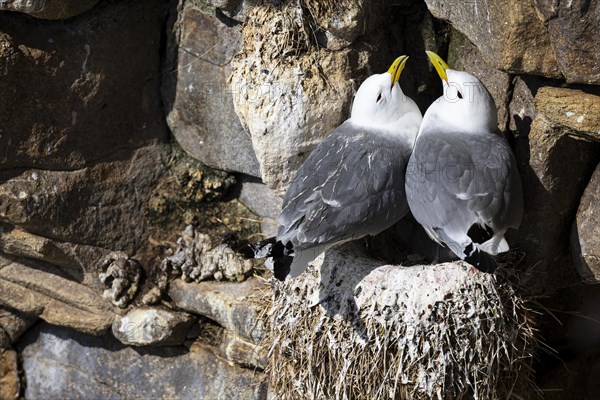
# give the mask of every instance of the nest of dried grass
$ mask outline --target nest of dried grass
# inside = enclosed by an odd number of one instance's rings
[[[484,274],[461,262],[427,266],[400,267],[384,266],[364,257],[354,248],[346,247],[319,259],[320,268],[312,268],[300,278],[275,285],[268,341],[271,345],[269,368],[271,391],[277,399],[486,399],[531,398],[535,390],[532,380],[532,354],[537,345],[532,312],[510,283],[499,275]]]

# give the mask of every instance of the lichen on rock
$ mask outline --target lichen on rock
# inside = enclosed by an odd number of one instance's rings
[[[146,307],[142,308],[134,308],[125,315],[116,319],[112,327],[112,331],[115,337],[124,344],[137,346],[178,345],[182,343],[186,338],[187,334],[196,318],[188,314],[155,307]]]
[[[226,244],[213,245],[210,236],[197,232],[192,225],[188,225],[182,235],[177,242],[178,246],[174,254],[164,259],[161,265],[161,269],[165,275],[180,276],[185,282],[211,280],[219,280],[241,281],[248,277],[253,269],[253,262],[243,258],[236,253]]]
[[[100,280],[109,288],[103,291],[103,297],[119,308],[126,308],[137,293],[141,275],[141,269],[137,261],[128,258],[125,254],[117,252],[112,252],[102,263],[102,268],[103,272],[99,274]]]

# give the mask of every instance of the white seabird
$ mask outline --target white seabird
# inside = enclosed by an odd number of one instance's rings
[[[514,156],[508,144],[497,128],[497,112],[493,98],[482,83],[475,77],[463,71],[452,70],[436,53],[426,52],[443,82],[444,94],[429,107],[424,116],[407,169],[406,182],[406,193],[411,212],[433,240],[448,247],[454,254],[484,272],[494,272],[497,262],[490,256],[510,250],[504,236],[508,228],[518,228],[522,217],[523,207],[521,183]]]
[[[400,220],[408,211],[404,183],[406,167],[422,117],[421,112],[413,100],[404,95],[398,82],[408,56],[398,57],[386,73],[371,76],[362,83],[355,96],[350,118],[339,126],[315,148],[298,170],[284,197],[278,234],[268,251],[255,247],[256,256],[273,256],[275,276],[283,280],[286,276],[295,277],[301,274],[310,262],[327,249],[336,244],[380,233]],[[276,263],[284,257],[292,255],[286,262]]]

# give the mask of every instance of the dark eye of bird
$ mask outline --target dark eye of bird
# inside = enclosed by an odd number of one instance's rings
[[[378,96],[376,101],[379,102],[380,101],[382,96],[380,92],[380,94]]]
[[[457,91],[458,95],[459,98],[462,99],[463,99],[463,96],[461,92],[459,91]]]

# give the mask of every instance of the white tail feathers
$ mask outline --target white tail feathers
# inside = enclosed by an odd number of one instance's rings
[[[481,244],[476,245],[478,248],[487,253],[492,255],[496,255],[500,253],[506,252],[509,250],[509,246],[506,240],[503,235],[499,235],[493,237],[487,241]]]

